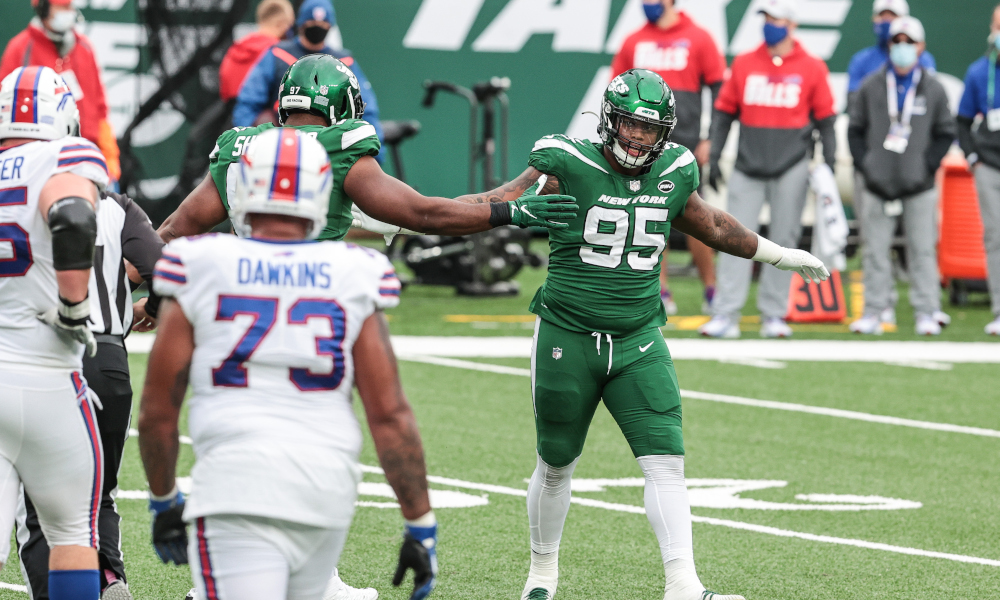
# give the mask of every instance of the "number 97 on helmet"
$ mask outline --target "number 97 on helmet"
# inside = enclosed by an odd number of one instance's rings
[[[326,225],[332,182],[332,170],[326,150],[314,137],[293,128],[274,128],[256,136],[249,151],[244,154],[239,163],[237,190],[231,203],[233,222],[237,231],[249,232],[248,216],[252,214],[265,214],[297,217],[312,222],[307,239],[315,239]]]

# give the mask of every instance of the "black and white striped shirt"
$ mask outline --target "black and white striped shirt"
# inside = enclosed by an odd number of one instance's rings
[[[143,210],[127,196],[108,192],[101,198],[97,213],[98,228],[93,267],[89,284],[89,294],[91,305],[91,331],[97,334],[124,335],[130,330],[133,318],[131,291],[124,260],[128,260],[138,271],[144,280],[151,280],[154,265],[160,256],[163,243]]]

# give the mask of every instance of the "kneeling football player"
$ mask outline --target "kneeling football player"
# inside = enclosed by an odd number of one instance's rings
[[[537,439],[537,466],[529,482],[527,500],[532,561],[521,599],[552,600],[558,583],[558,549],[571,498],[570,482],[598,403],[602,400],[625,436],[645,476],[645,509],[660,546],[666,574],[665,600],[742,600],[743,596],[714,594],[702,585],[694,567],[690,508],[685,484],[680,395],[675,370],[660,328],[667,320],[658,285],[659,256],[665,249],[671,225],[719,251],[763,262],[821,281],[829,275],[821,262],[807,252],[781,247],[742,226],[734,217],[705,203],[698,195],[699,171],[693,154],[668,139],[676,120],[673,94],[657,73],[635,68],[616,77],[604,93],[599,128],[601,144],[555,135],[539,139],[529,157],[530,173],[539,182],[526,193],[565,194],[575,197],[581,211],[566,229],[550,229],[550,259],[547,278],[529,306],[537,316],[531,360],[532,383]]]
[[[352,387],[358,387],[379,458],[406,518],[404,540],[394,582],[398,586],[408,568],[415,569],[413,599],[429,595],[436,580],[436,521],[429,504],[422,446],[412,411],[401,388],[382,310],[397,305],[400,286],[390,262],[382,254],[344,243],[313,241],[326,224],[332,170],[326,151],[313,137],[293,129],[274,129],[261,134],[253,148],[238,162],[239,192],[232,197],[234,223],[248,233],[247,238],[216,234],[168,243],[154,274],[154,288],[165,299],[160,311],[159,333],[151,351],[139,422],[140,448],[150,487],[154,546],[163,562],[190,563],[198,598],[236,600],[320,600],[337,564],[353,513],[360,473],[361,433],[351,407]],[[189,420],[196,459],[190,498],[185,499],[175,481],[179,412],[189,380],[193,388]],[[184,521],[193,526],[189,543]]]

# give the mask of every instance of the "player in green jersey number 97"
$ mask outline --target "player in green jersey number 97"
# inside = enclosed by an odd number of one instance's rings
[[[577,206],[569,196],[521,195],[533,181],[524,180],[487,193],[464,196],[455,200],[423,196],[402,182],[384,173],[374,158],[380,148],[374,127],[362,120],[364,109],[357,78],[343,63],[329,55],[315,54],[302,57],[290,67],[282,79],[279,90],[279,118],[282,126],[297,128],[314,136],[327,149],[331,163],[333,180],[327,224],[319,240],[338,240],[344,237],[352,223],[352,203],[370,218],[414,231],[446,235],[464,235],[510,224],[519,226],[566,227],[566,222],[576,216]],[[255,127],[230,129],[220,137],[210,157],[210,173],[162,224],[158,232],[165,241],[184,236],[203,233],[226,220],[229,210],[228,198],[233,195],[238,178],[231,174],[256,137],[274,125],[266,124]]]
[[[646,514],[658,540],[666,573],[665,600],[742,600],[743,596],[722,596],[706,590],[698,578],[693,561],[691,515],[685,484],[680,397],[676,374],[659,326],[667,322],[658,284],[659,261],[672,226],[718,250],[801,273],[805,277],[820,282],[830,275],[820,261],[807,252],[781,247],[742,226],[734,217],[705,203],[698,195],[699,172],[692,152],[668,140],[676,121],[673,93],[656,73],[636,68],[613,78],[602,99],[598,144],[558,135],[541,138],[529,155],[530,170],[522,177],[539,179],[528,193],[573,195],[581,210],[566,228],[550,231],[550,260],[547,278],[529,305],[536,318],[531,364],[532,386],[537,438],[537,466],[529,482],[527,500],[532,561],[521,599],[552,600],[558,583],[558,548],[570,502],[570,482],[598,402],[602,400],[624,434],[644,474]]]

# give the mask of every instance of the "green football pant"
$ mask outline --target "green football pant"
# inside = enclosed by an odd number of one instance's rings
[[[569,331],[539,318],[536,323],[531,362],[531,371],[538,454],[549,466],[558,468],[568,465],[581,455],[588,430],[598,404],[602,399],[624,434],[635,457],[654,455],[683,455],[680,395],[675,370],[664,340],[658,328],[650,327],[623,336]]]

